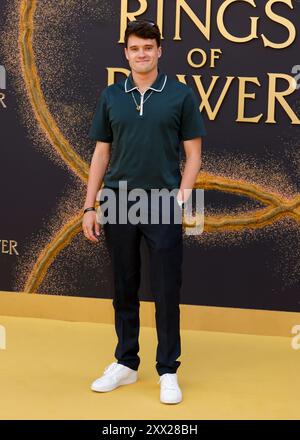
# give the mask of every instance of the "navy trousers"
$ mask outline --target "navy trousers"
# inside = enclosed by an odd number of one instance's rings
[[[170,201],[170,224],[163,224],[160,211],[158,224],[151,224],[150,219],[148,224],[139,223],[135,225],[128,222],[122,225],[117,217],[116,224],[107,223],[102,226],[112,265],[113,283],[113,304],[115,316],[115,328],[118,340],[115,355],[118,362],[137,371],[140,363],[139,350],[139,339],[140,323],[139,310],[140,304],[138,294],[140,284],[141,270],[140,241],[143,235],[149,252],[150,274],[150,285],[155,303],[155,309],[156,329],[158,342],[156,356],[156,369],[159,375],[166,373],[175,373],[181,362],[177,360],[181,353],[180,324],[180,292],[182,281],[182,260],[183,250],[182,221],[178,225],[174,221],[175,210],[179,210],[181,216],[181,208]],[[150,191],[147,191],[149,213],[151,213]],[[128,201],[128,210],[136,202]],[[118,201],[120,190],[114,190]]]

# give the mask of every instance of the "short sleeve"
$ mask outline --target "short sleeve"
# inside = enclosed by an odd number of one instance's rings
[[[104,89],[101,94],[98,100],[96,108],[88,135],[90,139],[105,142],[113,142],[113,135],[109,118],[107,100],[106,94]]]
[[[188,93],[184,99],[182,110],[181,118],[180,137],[181,140],[187,140],[192,139],[198,137],[206,136],[207,134],[204,123],[202,115],[199,109],[199,105],[196,98],[194,91],[189,87]]]

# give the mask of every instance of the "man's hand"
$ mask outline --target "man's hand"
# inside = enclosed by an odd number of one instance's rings
[[[82,226],[83,232],[86,238],[92,242],[96,242],[100,241],[96,238],[95,234],[99,236],[100,234],[100,225],[97,221],[96,216],[96,212],[94,211],[87,211],[83,216]]]

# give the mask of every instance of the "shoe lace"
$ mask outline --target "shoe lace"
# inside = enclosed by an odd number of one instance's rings
[[[176,376],[169,374],[165,374],[161,376],[158,382],[159,385],[162,381],[163,383],[163,387],[167,389],[174,390],[176,390],[178,387]]]

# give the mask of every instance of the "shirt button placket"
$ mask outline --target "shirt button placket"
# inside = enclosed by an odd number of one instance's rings
[[[143,115],[143,108],[144,96],[145,92],[143,93],[141,93],[141,97],[140,110],[140,116]]]

